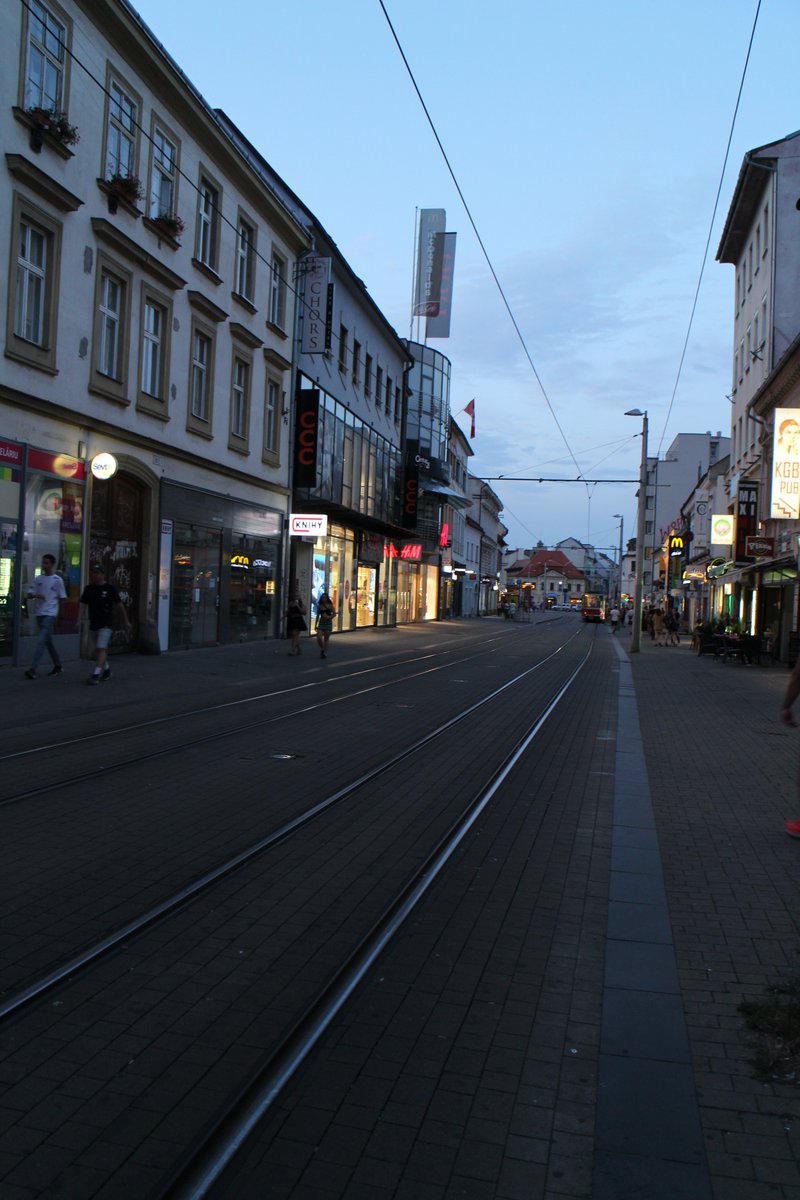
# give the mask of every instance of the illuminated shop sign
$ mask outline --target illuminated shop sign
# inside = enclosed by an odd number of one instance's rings
[[[421,560],[422,554],[422,547],[421,543],[408,543],[399,547],[393,543],[386,543],[384,550],[384,557],[397,558],[408,560]]]
[[[732,545],[734,538],[734,521],[730,514],[714,514],[711,520],[711,543],[718,545]]]
[[[774,411],[770,517],[774,519],[797,519],[800,515],[800,409],[788,409],[776,408]]]
[[[290,524],[289,528],[290,536],[311,537],[327,537],[327,515],[321,514],[290,514]]]
[[[116,458],[112,454],[103,452],[94,456],[91,462],[91,472],[94,478],[100,480],[107,480],[113,477],[117,473],[118,465]]]

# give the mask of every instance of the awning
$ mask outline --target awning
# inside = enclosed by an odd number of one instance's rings
[[[437,496],[452,507],[456,509],[466,509],[471,507],[471,500],[453,491],[445,485],[431,480],[424,480],[420,479],[420,491],[427,494],[432,494]]]

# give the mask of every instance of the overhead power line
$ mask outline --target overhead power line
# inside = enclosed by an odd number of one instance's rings
[[[540,390],[572,461],[580,473],[580,466],[574,454],[535,365],[517,321],[492,262],[450,161],[394,27],[382,0],[378,0],[398,50],[444,161],[488,267]]]

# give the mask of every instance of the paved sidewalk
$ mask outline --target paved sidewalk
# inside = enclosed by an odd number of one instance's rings
[[[798,734],[779,723],[780,702],[789,676],[785,667],[757,667],[693,656],[686,640],[680,647],[659,647],[646,638],[640,654],[629,656],[641,730],[702,1131],[715,1200],[798,1200],[800,1189],[800,1082],[770,1082],[755,1077],[752,1061],[754,1050],[737,1006],[745,999],[767,999],[767,988],[800,979],[800,844],[785,835],[783,820],[800,814],[797,792]]]

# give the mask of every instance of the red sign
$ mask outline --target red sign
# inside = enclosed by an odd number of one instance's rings
[[[297,401],[295,445],[294,480],[295,486],[315,489],[317,481],[317,451],[320,393],[318,389],[299,390]]]
[[[85,479],[85,464],[80,460],[65,454],[53,454],[29,448],[27,458],[29,468],[58,476],[63,479],[72,479],[81,480]]]
[[[22,463],[23,449],[21,445],[5,441],[0,441],[0,466],[21,467]]]

